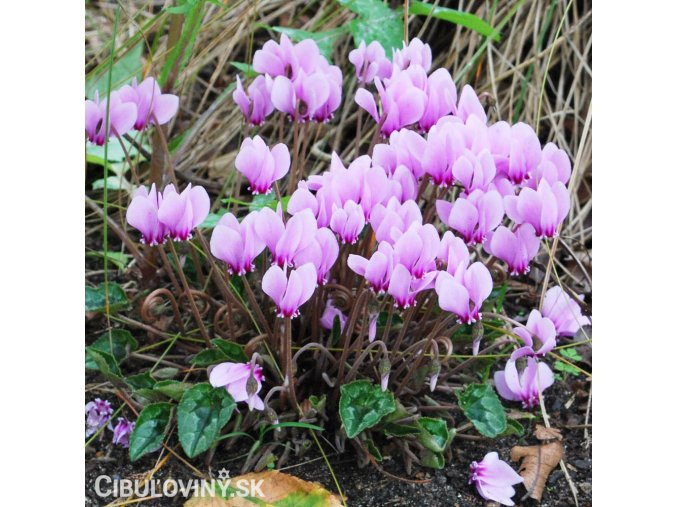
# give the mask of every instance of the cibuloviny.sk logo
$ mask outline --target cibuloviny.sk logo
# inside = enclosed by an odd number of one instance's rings
[[[238,497],[263,498],[262,486],[264,479],[231,479],[229,471],[223,468],[218,473],[218,478],[204,479],[175,479],[171,478],[163,479],[125,479],[113,478],[107,475],[100,475],[95,479],[94,492],[100,498],[114,497],[115,498],[124,497],[153,498],[181,496],[187,498],[194,496],[215,496],[225,498]]]

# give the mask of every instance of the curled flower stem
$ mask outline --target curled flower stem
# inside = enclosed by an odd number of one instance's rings
[[[360,355],[347,373],[343,382],[345,383],[349,382],[357,375],[358,369],[364,359],[369,353],[373,349],[377,347],[381,348],[381,354],[386,358],[388,358],[388,352],[386,344],[380,340],[375,340],[366,347]]]
[[[207,331],[205,327],[195,301],[186,277],[180,266],[180,259],[172,241],[169,241],[169,245],[175,260],[177,266],[177,270],[182,283],[192,311],[198,327],[207,347],[212,349],[212,345]]]
[[[301,413],[301,411],[297,401],[295,390],[293,373],[292,348],[292,333],[291,318],[285,318],[284,321],[285,332],[284,351],[284,360],[285,374],[288,384],[290,400],[292,406]]]

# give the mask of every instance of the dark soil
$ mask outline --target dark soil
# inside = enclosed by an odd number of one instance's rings
[[[526,431],[525,437],[510,436],[493,441],[487,439],[469,440],[457,437],[451,444],[453,459],[443,470],[433,470],[414,465],[411,477],[407,475],[401,458],[384,456],[383,466],[390,474],[409,479],[430,481],[424,484],[414,484],[389,478],[371,465],[361,469],[357,467],[355,455],[351,452],[340,455],[330,455],[330,461],[350,507],[395,506],[483,506],[487,504],[468,483],[468,468],[472,461],[481,459],[488,452],[496,450],[504,460],[510,462],[510,448],[515,445],[532,445],[537,443],[531,435],[532,425],[524,420]],[[578,491],[579,506],[592,506],[592,446],[586,447],[583,427],[590,384],[578,378],[566,377],[547,391],[547,407],[552,425],[561,429],[564,437],[565,457],[569,474]],[[106,505],[115,499],[111,497],[103,499],[96,496],[93,485],[98,475],[108,475],[115,479],[131,478],[144,474],[156,465],[157,453],[140,459],[137,463],[131,464],[125,449],[110,445],[111,434],[107,429],[102,442],[94,443],[86,453],[85,504],[93,506]],[[337,491],[328,468],[317,451],[313,449],[309,455],[286,463],[282,470],[306,480],[318,482],[331,491]],[[551,473],[540,505],[544,507],[574,505],[573,495],[563,472],[558,468]],[[213,459],[211,470],[214,476],[223,467],[231,471],[231,477],[238,475],[244,459],[245,447],[228,451],[219,448]],[[172,458],[153,477],[161,481],[168,478],[188,480],[195,477],[192,471],[178,460]],[[143,502],[144,507],[182,505],[186,499],[178,495]],[[517,505],[538,505],[534,500],[519,501],[527,491],[520,485],[514,498]],[[192,465],[204,472],[209,472],[201,458],[192,461]]]

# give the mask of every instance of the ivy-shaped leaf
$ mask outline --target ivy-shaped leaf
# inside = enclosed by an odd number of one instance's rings
[[[103,283],[96,287],[85,286],[85,312],[101,312],[105,311],[105,305],[106,301],[105,292],[105,285]],[[108,284],[108,298],[110,311],[112,312],[124,307],[129,303],[125,292],[119,284],[112,282]]]
[[[341,5],[356,13],[358,17],[349,24],[350,31],[353,36],[356,47],[363,41],[368,45],[373,41],[379,41],[384,48],[388,58],[392,59],[392,49],[401,48],[404,38],[404,30],[403,17],[401,9],[394,10],[389,8],[387,4],[379,0],[337,0]]]
[[[179,404],[177,413],[179,440],[186,454],[191,458],[207,450],[215,443],[220,432],[230,418],[235,407],[235,402],[225,388],[213,388],[210,384],[202,383],[194,386],[184,393]]]
[[[169,427],[169,423],[171,419],[172,407],[170,403],[162,402],[146,406],[139,415],[130,439],[129,453],[131,461],[135,461],[144,455],[159,449]]]
[[[157,391],[177,401],[180,401],[184,393],[188,390],[193,386],[192,384],[178,381],[174,380],[163,380],[158,382],[153,386],[153,390]]]
[[[393,393],[389,391],[383,392],[380,387],[375,385],[369,380],[358,380],[341,386],[341,395],[339,405],[339,413],[348,438],[353,438],[362,431],[378,424],[383,417],[395,411],[396,406]]]
[[[88,347],[90,349],[106,353],[112,355],[118,363],[127,357],[130,352],[138,349],[138,342],[127,330],[117,329],[110,330],[110,337],[108,332],[104,333],[93,343]],[[89,352],[86,352],[86,360],[85,367],[92,370],[97,370],[99,369]]]
[[[468,419],[471,421],[479,433],[490,438],[494,438],[504,432],[507,426],[507,418],[503,407],[492,386],[487,384],[471,384],[456,393],[459,400],[459,405]]]
[[[445,420],[438,418],[422,417],[418,419],[417,423],[421,430],[418,439],[425,447],[436,453],[442,453],[455,435],[455,428],[450,433]]]

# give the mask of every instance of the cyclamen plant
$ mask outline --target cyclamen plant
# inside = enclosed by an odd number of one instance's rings
[[[223,213],[206,244],[199,230],[213,205],[204,187],[189,184],[181,193],[174,184],[138,188],[127,210],[127,222],[140,232],[139,240],[159,252],[179,298],[184,294],[191,303],[192,316],[214,358],[208,376],[211,385],[271,421],[335,422],[337,449],[349,440],[365,462],[375,462],[369,447],[387,422],[390,434],[405,423],[416,427],[394,440],[405,459],[439,467],[449,450],[448,420],[419,417],[426,390],[449,400],[455,371],[447,367],[455,349],[472,340],[472,355],[500,347],[508,358],[505,369],[493,372],[498,395],[529,410],[538,406],[555,377],[545,361],[561,337],[570,337],[590,322],[576,301],[557,285],[548,290],[541,308],[532,310],[525,325],[496,310],[495,281],[527,274],[545,239],[556,237],[569,211],[570,162],[565,152],[550,142],[543,147],[531,126],[500,121],[491,125],[476,92],[466,84],[459,95],[447,69],[432,70],[432,48],[416,38],[393,53],[391,62],[379,42],[363,43],[349,55],[360,89],[343,106],[356,104],[374,120],[363,128],[375,132],[365,155],[359,130],[352,160],[343,160],[334,152],[324,172],[314,172],[297,138],[313,123],[330,122],[342,102],[343,71],[325,59],[312,39],[294,44],[283,34],[279,42],[269,41],[253,55],[253,69],[260,74],[246,87],[238,76],[233,99],[243,116],[246,131],[261,127],[276,110],[294,131],[294,147],[264,136],[263,130],[242,142],[233,166],[248,181],[250,194],[274,194],[273,203],[257,211]],[[162,92],[152,77],[110,93],[110,136],[166,123],[178,110],[178,98]],[[184,242],[188,251],[199,244],[211,267],[211,276],[222,298],[213,317],[213,331],[203,322],[209,312],[197,306],[173,242]],[[473,463],[471,479],[483,497],[509,505],[519,476],[490,452],[481,463]],[[105,103],[97,98],[87,102],[86,131],[90,142],[104,144]],[[428,441],[430,420],[444,428],[441,447]],[[106,423],[104,411],[91,412],[87,430]],[[130,424],[118,422],[115,439],[125,445]],[[175,256],[174,266],[167,262],[163,244],[168,243]],[[483,337],[486,320],[500,334]],[[256,416],[246,417],[240,432],[255,424]],[[176,268],[183,283],[181,289],[173,273]]]

